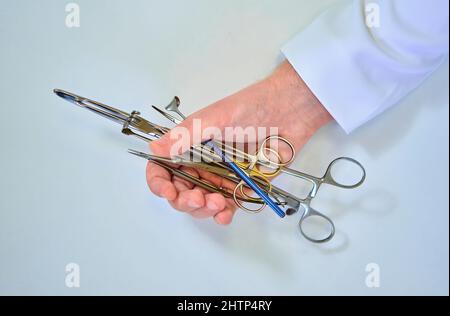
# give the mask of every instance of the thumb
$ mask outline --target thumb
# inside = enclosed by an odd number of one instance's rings
[[[182,154],[184,152],[188,151],[191,146],[199,144],[204,141],[211,139],[220,139],[223,130],[230,120],[230,114],[226,115],[222,109],[227,109],[226,105],[224,101],[220,101],[188,116],[182,123],[173,128],[159,139],[150,143],[150,148],[154,154],[167,157],[171,157]]]

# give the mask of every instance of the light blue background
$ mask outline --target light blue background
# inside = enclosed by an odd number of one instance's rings
[[[126,153],[127,148],[147,149],[144,143],[120,134],[120,127],[53,96],[52,88],[61,88],[114,105],[129,111],[136,109],[155,122],[166,123],[151,110],[149,104],[165,105],[175,94],[182,98],[184,112],[190,113],[267,75],[282,60],[278,48],[334,1],[267,0],[199,1],[144,1],[78,0],[81,10],[81,28],[65,27],[65,1],[1,1],[0,6],[0,145],[0,294],[53,294],[70,295],[87,294],[274,295],[350,294],[367,295],[396,294],[449,294],[448,194],[449,132],[448,62],[417,90],[396,107],[347,137],[335,123],[323,128],[300,153],[293,167],[319,175],[333,158],[344,155],[356,158],[365,165],[368,175],[365,185],[358,190],[346,191],[323,187],[314,205],[334,219],[338,232],[330,244],[314,245],[299,237],[295,226],[297,218],[281,220],[268,211],[258,215],[239,213],[230,227],[218,227],[210,220],[198,221],[172,210],[166,203],[150,194],[145,183],[145,162]],[[65,287],[65,265],[71,262],[79,263],[81,271],[81,288]],[[367,263],[380,265],[381,283],[380,288],[368,288],[365,283]],[[283,176],[276,183],[294,190],[298,181]]]

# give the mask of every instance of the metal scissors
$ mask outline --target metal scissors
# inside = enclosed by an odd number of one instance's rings
[[[217,145],[221,145],[224,151],[236,160],[236,162],[246,173],[274,202],[278,206],[286,208],[286,215],[290,216],[302,210],[298,225],[300,232],[307,240],[318,243],[330,240],[335,235],[335,227],[331,219],[311,207],[311,202],[316,196],[321,185],[325,184],[348,189],[356,188],[364,182],[366,175],[364,168],[358,161],[347,157],[341,157],[334,160],[330,163],[322,177],[316,177],[287,167],[295,155],[295,150],[291,143],[285,139],[277,136],[269,136],[261,145],[256,153],[252,155],[228,145],[216,142]],[[258,212],[267,204],[261,198],[253,197],[245,193],[249,186],[240,179],[230,167],[217,159],[219,155],[213,151],[204,151],[203,144],[190,149],[190,154],[200,155],[201,160],[197,162],[181,157],[170,158],[160,157],[131,150],[131,153],[147,159],[169,171],[173,175],[191,182],[211,192],[219,192],[227,198],[232,198],[239,207],[250,212]],[[135,111],[129,113],[90,99],[59,89],[53,90],[57,95],[70,102],[82,107],[122,125],[122,133],[137,137],[148,142],[159,138],[171,129],[155,124],[141,117],[139,112]],[[269,179],[280,173],[285,173],[303,179],[313,186],[305,198],[298,197],[272,184]],[[205,170],[213,173],[235,183],[234,190],[217,187],[208,182],[197,178],[177,168],[173,164],[182,165]],[[333,170],[342,162],[349,162],[361,170],[361,177],[353,183],[348,184],[342,183],[333,176]],[[309,233],[306,227],[308,219],[315,216],[324,220],[328,228],[326,236],[317,237]],[[291,157],[283,162],[276,150],[266,145],[273,140],[286,143],[291,150]],[[178,109],[180,102],[176,96],[165,109],[176,113],[183,118]],[[176,124],[182,121],[154,106],[152,107]],[[255,205],[258,209],[251,209],[243,205],[243,203]],[[270,170],[269,172],[261,170],[261,166]]]

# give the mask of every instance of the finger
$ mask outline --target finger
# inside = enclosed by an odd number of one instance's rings
[[[146,172],[147,180],[150,181],[154,178],[157,177],[162,178],[169,181],[171,180],[171,173],[166,169],[158,165],[153,163],[149,160],[146,167]]]
[[[184,166],[182,166],[181,165],[180,170],[196,178],[199,178],[199,174],[198,173],[195,169]],[[174,179],[176,180],[173,180],[185,184],[183,185],[189,189],[193,189],[195,185],[190,181],[185,179],[180,178],[175,176]]]
[[[178,190],[179,191],[191,190],[195,188],[195,189],[200,191],[205,194],[212,192],[208,190],[199,186],[193,182],[189,180],[183,179],[175,175],[172,179],[174,183]],[[203,182],[211,184],[214,184],[202,178],[201,178],[197,170],[192,168],[184,167],[182,167],[181,166],[182,170]]]
[[[215,215],[219,212],[224,210],[227,206],[227,202],[225,197],[222,195],[218,193],[210,193],[205,195],[205,199],[206,203],[205,207],[199,209],[192,212],[191,215],[196,218],[206,218],[211,217]]]
[[[215,215],[214,218],[215,222],[220,225],[229,225],[232,221],[234,215],[236,211],[236,209],[231,207],[227,207],[227,208],[220,212]]]
[[[223,177],[213,173],[204,170],[198,169],[197,171],[202,180],[204,180],[212,184],[217,187],[232,189],[235,187],[236,183],[227,179],[223,178]]]
[[[179,179],[175,177],[172,181],[173,184],[178,192],[188,191],[188,190],[192,189],[191,187],[187,185],[187,184],[183,179]]]
[[[201,208],[205,206],[205,201],[204,194],[200,191],[196,189],[188,190],[180,192],[175,200],[170,201],[171,206],[177,210],[184,212],[191,212]]]
[[[177,196],[177,190],[173,183],[171,182],[171,178],[170,174],[167,170],[160,166],[153,164],[149,162],[147,165],[146,174],[147,182],[148,186],[152,193],[158,196],[166,199],[170,201],[175,200]]]

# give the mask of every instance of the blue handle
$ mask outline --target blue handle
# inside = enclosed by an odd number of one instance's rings
[[[262,198],[267,205],[279,216],[282,218],[285,217],[285,213],[281,209],[250,177],[235,163],[231,160],[218,148],[214,142],[210,141],[206,144],[211,145],[214,150],[224,161],[250,188],[261,198]]]

